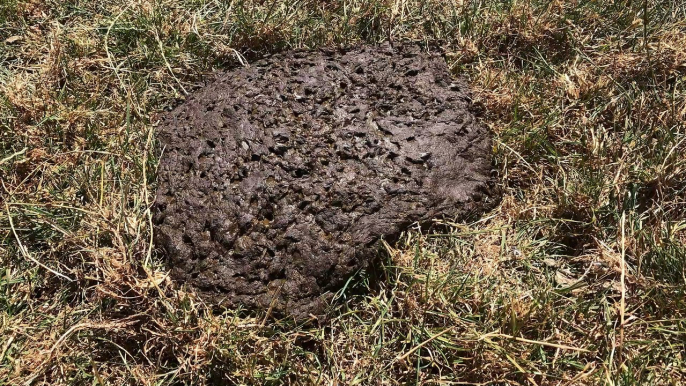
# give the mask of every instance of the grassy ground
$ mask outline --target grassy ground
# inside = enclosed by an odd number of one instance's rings
[[[504,385],[686,385],[686,5],[680,0],[639,1],[569,0],[389,0],[293,1],[145,0],[0,0],[0,385],[367,384]],[[409,232],[388,250],[388,279],[381,288],[364,295],[343,294],[332,320],[322,327],[302,326],[233,314],[212,315],[191,292],[174,286],[150,243],[150,202],[153,196],[158,151],[154,130],[157,113],[179,101],[208,72],[281,49],[382,41],[390,38],[441,41],[453,71],[468,77],[495,137],[496,160],[505,194],[500,206],[477,223],[450,224],[447,234]]]

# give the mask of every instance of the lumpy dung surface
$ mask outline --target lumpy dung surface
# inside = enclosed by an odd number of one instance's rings
[[[165,252],[174,278],[190,285],[211,302],[220,306],[269,309],[278,314],[299,318],[321,314],[330,298],[357,270],[367,267],[378,256],[377,240],[394,236],[411,224],[442,217],[457,218],[487,208],[491,202],[491,144],[488,131],[472,116],[466,82],[451,78],[444,59],[409,43],[393,47],[389,44],[340,50],[293,51],[268,57],[247,67],[224,72],[164,117],[157,133],[164,150],[159,168],[155,215],[157,245]]]

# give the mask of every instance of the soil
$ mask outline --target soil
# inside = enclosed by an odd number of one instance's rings
[[[494,202],[491,169],[491,143],[488,130],[474,119],[467,83],[452,78],[441,54],[427,52],[416,44],[387,45],[288,52],[265,58],[245,67],[218,74],[214,80],[164,116],[157,133],[164,149],[158,173],[158,188],[155,207],[156,241],[167,257],[174,278],[195,288],[200,295],[217,306],[269,310],[272,314],[303,318],[322,315],[334,294],[358,271],[371,265],[378,257],[378,240],[393,237],[415,222],[426,223],[435,218],[459,218],[488,209]]]

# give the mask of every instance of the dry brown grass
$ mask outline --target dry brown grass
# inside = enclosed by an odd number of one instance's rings
[[[313,2],[178,0],[0,0],[0,384],[176,385],[181,384],[318,384],[675,385],[686,384],[686,151],[686,7],[679,1],[442,1],[396,0]],[[407,232],[396,245],[387,246],[387,281],[364,296],[350,288],[340,294],[331,321],[322,326],[300,326],[233,311],[213,315],[192,292],[173,284],[151,243],[150,208],[159,151],[154,138],[156,114],[196,87],[204,74],[281,49],[390,39],[440,41],[456,74],[467,75],[496,139],[496,160],[505,194],[500,206],[477,223],[447,224],[446,234]],[[367,276],[361,275],[351,286],[365,286]]]

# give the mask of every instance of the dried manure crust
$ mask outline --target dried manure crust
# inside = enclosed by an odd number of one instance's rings
[[[193,286],[212,303],[227,307],[271,308],[274,313],[298,318],[321,314],[330,298],[356,271],[369,265],[378,255],[376,242],[382,237],[396,235],[410,224],[440,217],[461,217],[491,204],[491,143],[486,129],[477,123],[469,110],[470,100],[466,83],[451,78],[442,56],[425,52],[415,45],[400,45],[364,46],[346,50],[297,51],[271,56],[248,67],[225,72],[164,117],[158,133],[165,150],[159,168],[159,186],[155,205],[156,243],[166,253],[174,278]]]

